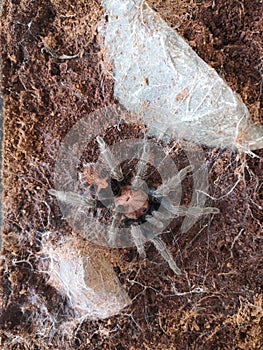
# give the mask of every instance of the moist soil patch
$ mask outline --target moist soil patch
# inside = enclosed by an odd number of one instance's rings
[[[208,205],[220,208],[220,215],[202,217],[186,234],[179,231],[183,219],[173,221],[162,237],[184,274],[177,277],[149,242],[145,247],[147,258],[141,260],[135,248],[112,249],[106,252],[122,285],[133,302],[118,315],[104,320],[78,320],[66,297],[58,292],[49,282],[49,276],[40,269],[44,235],[48,233],[53,244],[65,237],[74,237],[74,232],[63,218],[56,201],[47,191],[53,187],[53,174],[60,143],[73,125],[85,115],[104,107],[116,104],[113,95],[113,79],[105,63],[100,39],[96,34],[96,25],[104,15],[97,1],[17,1],[3,1],[1,21],[2,89],[4,100],[3,191],[2,261],[1,266],[2,291],[1,335],[2,349],[131,349],[261,349],[263,344],[262,245],[262,210],[263,150],[255,151],[255,158],[232,152],[228,150],[203,148],[210,181]],[[247,105],[254,121],[263,123],[262,102],[262,5],[261,1],[163,1],[149,0],[149,4],[188,41],[195,51],[220,74]],[[128,119],[121,122],[126,127],[115,126],[111,143],[138,135],[138,127],[131,124]],[[170,144],[170,154],[177,163],[179,169],[188,165],[184,152],[185,143]],[[191,179],[187,179],[183,184],[182,204],[188,204],[192,186]]]

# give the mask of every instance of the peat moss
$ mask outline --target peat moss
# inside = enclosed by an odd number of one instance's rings
[[[3,260],[1,272],[3,290],[1,323],[3,349],[141,349],[260,349],[262,345],[262,212],[263,201],[261,184],[263,179],[262,149],[256,152],[260,158],[243,158],[226,150],[204,149],[210,180],[210,195],[216,199],[213,204],[222,212],[214,218],[203,218],[186,234],[180,233],[180,222],[162,236],[185,273],[182,278],[175,277],[150,244],[146,246],[147,260],[140,260],[135,249],[121,249],[111,254],[114,269],[133,302],[121,315],[102,321],[85,321],[75,327],[68,338],[66,321],[74,319],[74,312],[67,307],[67,300],[48,284],[48,277],[38,271],[41,257],[41,237],[46,232],[51,232],[52,241],[56,242],[62,236],[72,236],[71,229],[63,219],[56,203],[46,192],[52,186],[54,166],[60,142],[73,125],[84,115],[105,106],[114,104],[112,79],[104,65],[99,39],[96,35],[96,25],[103,15],[98,2],[94,1],[14,1],[5,0],[2,5],[1,45],[4,105],[5,111],[3,157]],[[162,16],[176,28],[204,60],[214,67],[236,92],[240,94],[249,108],[253,119],[262,122],[261,89],[262,48],[260,34],[261,2],[213,1],[184,1],[148,1]],[[181,159],[181,166],[185,166],[181,145],[175,145],[173,152],[174,159]],[[77,56],[71,59],[61,59],[62,55]]]

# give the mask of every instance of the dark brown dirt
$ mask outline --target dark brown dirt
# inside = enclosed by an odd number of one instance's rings
[[[58,241],[60,237],[72,235],[71,229],[63,219],[56,202],[47,192],[52,186],[55,162],[60,142],[74,124],[85,115],[115,102],[113,96],[113,81],[105,69],[99,40],[94,29],[103,14],[96,1],[49,1],[4,0],[2,13],[1,45],[4,105],[5,110],[3,160],[3,256],[1,274],[3,290],[1,323],[2,327],[2,349],[18,350],[39,349],[117,349],[157,349],[221,349],[260,350],[263,345],[262,243],[263,201],[262,187],[263,175],[263,150],[255,151],[259,158],[240,156],[227,150],[204,149],[211,187],[210,194],[215,200],[207,204],[220,208],[220,214],[213,217],[203,217],[186,235],[180,232],[181,220],[174,222],[163,238],[184,273],[182,277],[175,276],[150,243],[146,245],[147,260],[140,260],[135,248],[112,251],[112,260],[118,277],[132,300],[132,304],[119,315],[103,321],[86,321],[76,326],[68,338],[66,322],[74,319],[73,311],[68,306],[68,300],[47,283],[48,277],[39,271],[43,234],[52,232],[52,242]],[[153,1],[147,2],[176,28],[204,60],[214,67],[247,104],[254,120],[263,123],[262,102],[262,1],[207,1]],[[172,155],[180,168],[188,164],[183,151],[184,144],[175,145]],[[123,130],[115,128],[114,141],[127,137]],[[192,192],[191,180],[183,185],[186,193]],[[75,59],[59,59],[60,55],[77,55]]]

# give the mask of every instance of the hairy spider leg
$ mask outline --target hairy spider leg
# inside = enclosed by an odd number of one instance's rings
[[[146,221],[150,223],[152,225],[159,229],[163,229],[164,227],[163,223],[158,219],[155,217],[151,215],[147,215],[146,217]]]
[[[162,211],[162,213],[159,209],[159,211],[154,211],[152,212],[152,216],[156,219],[161,221],[164,222],[167,220],[171,219],[173,216],[173,214],[168,211]]]
[[[181,271],[180,270],[176,264],[171,254],[163,241],[158,237],[154,237],[150,239],[150,240],[154,245],[156,249],[167,263],[172,270],[176,275],[181,275]],[[153,216],[148,215],[146,218],[147,222],[156,227],[161,230],[164,226],[161,220],[161,216],[163,219],[164,217],[163,213],[160,217],[159,212],[155,211],[157,212],[153,212]]]
[[[154,245],[156,249],[167,263],[168,263],[169,266],[176,275],[180,275],[182,274],[180,269],[179,268],[176,264],[171,254],[163,241],[158,237],[155,237],[151,239],[151,241]]]
[[[194,167],[191,165],[190,165],[179,171],[179,172],[164,183],[157,189],[153,192],[153,195],[156,197],[169,195],[170,192],[174,190],[180,185],[183,180],[189,173],[193,171]]]
[[[123,208],[124,207],[120,205],[115,208],[113,217],[108,233],[108,243],[109,247],[114,247],[116,243],[117,231],[117,229],[118,223],[122,215]]]
[[[150,145],[147,143],[145,143],[143,147],[143,149],[141,157],[137,166],[137,172],[132,182],[132,189],[134,190],[138,190],[143,186],[144,182],[142,179],[142,175],[148,160],[150,151]]]
[[[132,225],[131,228],[131,235],[134,243],[135,243],[137,250],[139,254],[142,258],[146,258],[146,254],[144,248],[144,244],[142,240],[142,233],[140,227],[137,225]]]
[[[124,178],[122,171],[118,165],[117,164],[116,160],[115,160],[113,155],[107,147],[105,142],[103,138],[99,136],[97,136],[96,139],[99,145],[100,149],[100,151],[105,161],[109,167],[110,169],[110,171],[114,179],[115,179],[119,182],[121,182]]]
[[[173,206],[170,202],[164,201],[163,200],[162,204],[168,211],[174,215],[179,216],[188,216],[199,217],[203,215],[212,214],[216,214],[220,213],[220,210],[218,208],[214,207],[204,207],[204,208],[196,206],[197,207],[189,207],[177,206]]]
[[[56,199],[67,204],[74,205],[72,206],[77,206],[81,205],[83,206],[87,206],[91,208],[95,208],[96,206],[96,200],[94,199],[85,197],[73,192],[67,191],[69,192],[59,191],[58,191],[54,189],[49,189],[48,191],[51,195],[56,197]]]

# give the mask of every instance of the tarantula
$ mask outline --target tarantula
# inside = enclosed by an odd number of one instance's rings
[[[170,193],[176,190],[186,176],[194,170],[191,165],[184,168],[173,176],[157,186],[152,184],[149,185],[144,178],[145,170],[148,166],[148,162],[150,157],[150,147],[148,143],[144,142],[140,158],[137,162],[134,171],[124,172],[121,165],[118,164],[113,154],[102,137],[98,136],[96,138],[99,147],[100,153],[109,170],[110,177],[106,178],[97,177],[96,182],[96,191],[94,191],[94,184],[89,184],[89,194],[80,194],[68,191],[58,191],[50,188],[49,193],[57,198],[57,200],[75,207],[80,207],[84,210],[107,209],[111,213],[107,230],[107,245],[110,247],[118,247],[117,240],[117,235],[124,239],[128,231],[133,244],[135,245],[140,256],[146,257],[144,246],[145,242],[150,241],[168,264],[175,274],[179,275],[182,273],[174,260],[166,245],[159,236],[174,218],[178,216],[191,216],[198,217],[202,215],[211,213],[215,214],[219,212],[218,208],[208,207],[189,207],[177,206],[173,204],[170,198]]]

